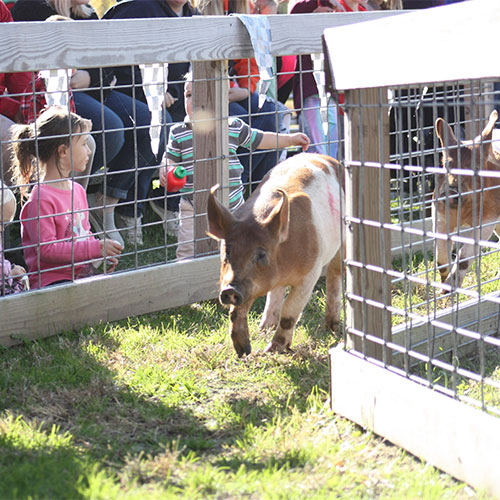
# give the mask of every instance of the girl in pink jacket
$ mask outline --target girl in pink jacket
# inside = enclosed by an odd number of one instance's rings
[[[88,216],[88,207],[85,189],[71,179],[78,173],[85,169],[90,153],[87,140],[92,123],[61,107],[52,107],[43,112],[32,125],[18,125],[13,128],[14,179],[21,188],[21,195],[25,198],[27,185],[34,180],[34,186],[21,212],[21,232],[25,259],[30,277],[30,286],[34,289],[91,275],[96,273],[93,263],[104,257],[108,265],[105,270],[111,272],[117,265],[117,257],[123,248],[121,244],[113,240],[98,240],[91,234]]]

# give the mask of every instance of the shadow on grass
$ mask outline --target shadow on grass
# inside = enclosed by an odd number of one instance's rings
[[[107,477],[113,478],[132,456],[154,455],[181,445],[180,452],[210,447],[210,432],[190,410],[176,406],[170,407],[152,397],[140,395],[117,379],[116,373],[101,364],[89,351],[89,345],[96,350],[102,342],[112,354],[118,352],[118,344],[108,337],[68,335],[26,344],[8,351],[2,351],[3,367],[0,377],[0,390],[3,396],[0,405],[0,469],[0,489],[2,498],[81,498],[88,478],[96,468],[107,468]],[[9,421],[21,423],[22,429],[9,425]]]

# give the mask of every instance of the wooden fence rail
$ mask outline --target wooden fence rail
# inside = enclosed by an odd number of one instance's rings
[[[76,23],[5,23],[0,25],[0,34],[3,49],[0,53],[0,72],[35,71],[42,69],[92,67],[190,61],[199,63],[196,68],[210,84],[217,101],[209,104],[215,116],[223,116],[222,110],[227,108],[227,95],[222,88],[214,89],[224,69],[219,62],[229,59],[251,57],[253,52],[249,35],[241,22],[235,17],[203,17],[172,19],[150,19],[99,21],[83,21]],[[214,297],[217,292],[218,270],[218,257],[212,256],[187,262],[167,264],[141,270],[113,274],[58,287],[0,299],[0,344],[11,345],[23,338],[35,338],[82,326],[151,312]],[[369,12],[364,13],[340,14],[278,15],[269,17],[273,40],[271,51],[275,55],[304,54],[322,51],[321,37],[325,28],[385,17],[402,12]],[[207,134],[202,143],[196,143],[197,158],[218,158],[221,146],[215,139],[224,134],[219,130],[217,134]],[[212,162],[198,188],[205,188],[223,176],[222,158]],[[198,235],[203,232],[203,220],[196,227]],[[222,127],[222,120],[218,120],[217,126]],[[198,213],[205,212],[200,205]],[[212,61],[217,64],[203,64]],[[206,250],[198,247],[199,252]]]

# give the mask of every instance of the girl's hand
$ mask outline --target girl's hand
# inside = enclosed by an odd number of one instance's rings
[[[302,133],[293,133],[295,134],[290,134],[290,138],[291,146],[300,146],[304,152],[307,150],[310,144],[310,140],[307,135],[306,135]]]
[[[163,187],[165,187],[166,181],[166,167],[165,165],[161,165],[159,168],[159,175],[160,185]]]
[[[110,273],[112,273],[116,268],[118,264],[118,259],[114,257],[111,257],[106,259],[106,261],[105,265],[103,269],[105,274]]]
[[[10,276],[13,277],[19,276],[25,274],[26,274],[26,270],[21,266],[17,265],[13,265],[11,269],[11,271]]]
[[[114,240],[109,239],[99,240],[102,257],[115,257],[121,254],[123,247],[120,243]]]

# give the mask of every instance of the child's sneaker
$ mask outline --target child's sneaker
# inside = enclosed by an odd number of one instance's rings
[[[131,245],[143,246],[144,244],[142,229],[142,216],[137,218],[133,217],[129,217],[117,212],[115,214],[115,220],[118,228],[120,228],[126,239]]]
[[[175,211],[167,210],[165,214],[164,199],[153,199],[149,201],[150,208],[158,215],[161,220],[164,220],[165,215],[167,220],[166,225],[167,234],[174,237],[178,236],[179,217],[179,213]]]
[[[101,240],[105,236],[118,242],[124,246],[124,241],[116,227],[113,214],[105,214],[108,216],[104,218],[103,208],[97,201],[95,193],[90,193],[87,195],[89,208],[89,221],[97,235]]]

